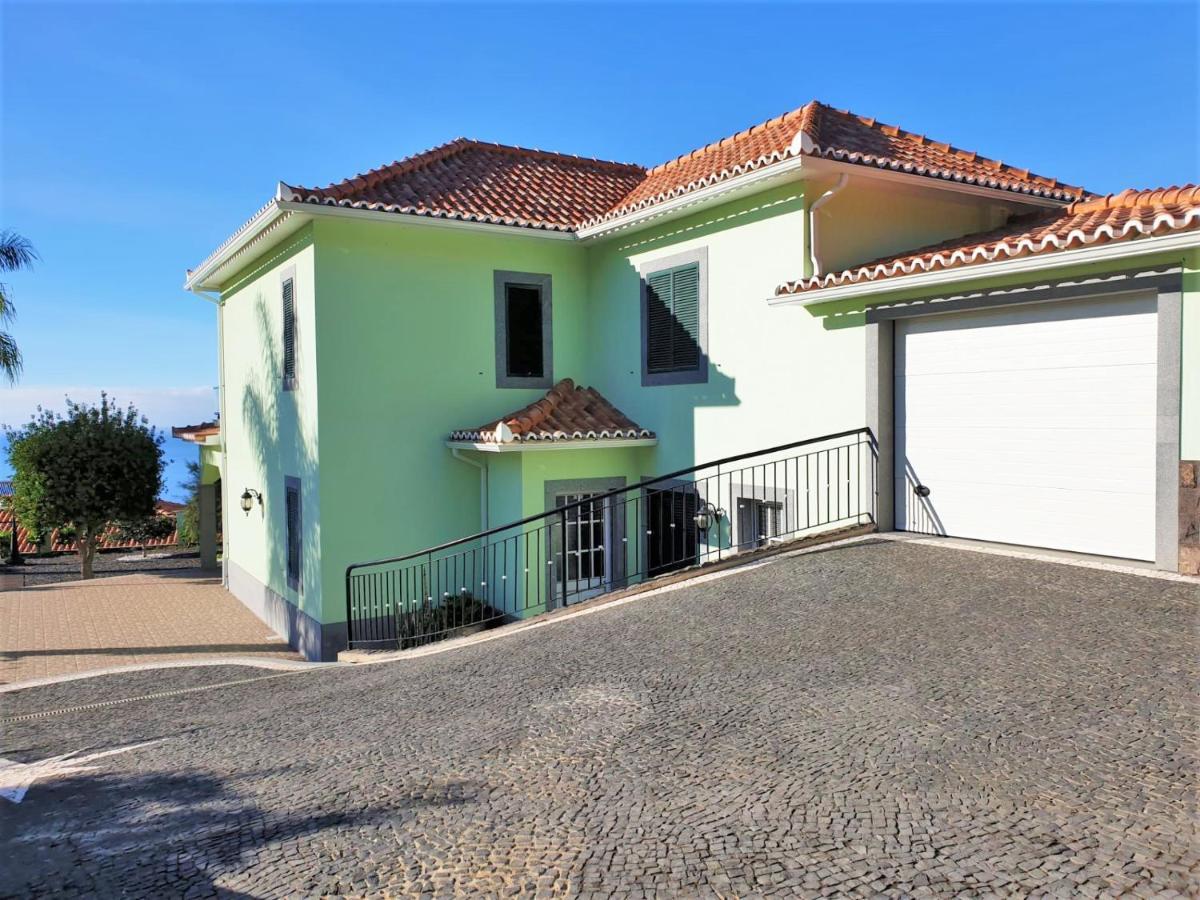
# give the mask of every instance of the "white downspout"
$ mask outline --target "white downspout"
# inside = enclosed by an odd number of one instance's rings
[[[823,205],[846,186],[849,176],[843,172],[839,177],[835,185],[819,197],[809,208],[809,243],[811,270],[811,277],[819,277],[822,273],[818,242],[817,213]]]
[[[451,450],[452,456],[460,461],[480,470],[480,482],[481,496],[480,507],[481,523],[480,532],[487,531],[489,515],[488,502],[488,468],[485,464],[461,455],[461,451],[455,448]]]

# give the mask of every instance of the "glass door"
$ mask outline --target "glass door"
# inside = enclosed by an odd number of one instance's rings
[[[611,562],[608,550],[611,543],[612,531],[610,511],[607,502],[591,500],[599,493],[563,493],[555,495],[555,507],[560,508],[576,503],[582,504],[567,512],[565,557],[566,567],[566,602],[573,602],[593,596],[607,589],[611,583]],[[556,526],[553,533],[556,556],[562,541],[561,528]],[[562,573],[559,569],[555,593],[562,594]]]

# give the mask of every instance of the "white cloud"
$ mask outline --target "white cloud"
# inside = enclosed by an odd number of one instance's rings
[[[154,425],[169,434],[170,427],[197,423],[213,419],[218,406],[217,393],[213,388],[205,386],[170,388],[116,388],[106,389],[110,399],[115,400],[122,408],[131,403]],[[83,402],[97,403],[102,389],[96,387],[20,385],[12,388],[0,388],[0,424],[18,427],[27,422],[38,406],[61,412],[65,410],[65,398]]]

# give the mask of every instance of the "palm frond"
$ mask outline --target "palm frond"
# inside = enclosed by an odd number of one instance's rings
[[[15,383],[22,370],[23,362],[20,351],[11,335],[0,331],[0,372],[11,384]]]
[[[0,324],[9,324],[16,318],[16,310],[9,293],[8,286],[0,281]]]
[[[39,257],[31,242],[24,237],[10,230],[5,230],[0,233],[0,271],[12,271],[23,268],[31,267]]]

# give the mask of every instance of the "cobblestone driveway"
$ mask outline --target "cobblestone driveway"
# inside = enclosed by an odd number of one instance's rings
[[[27,762],[74,750],[162,741],[96,761],[91,771],[37,783],[19,806],[4,804],[0,893],[15,896],[63,891],[137,896],[516,893],[544,895],[863,895],[1196,893],[1197,631],[1200,589],[1188,585],[916,545],[879,542],[815,553],[453,653],[385,665],[318,671],[5,725],[1,755]],[[72,703],[67,684],[3,697],[8,716]],[[133,695],[150,687],[143,673],[93,683],[79,702]],[[167,671],[152,686],[160,691],[185,675]]]

